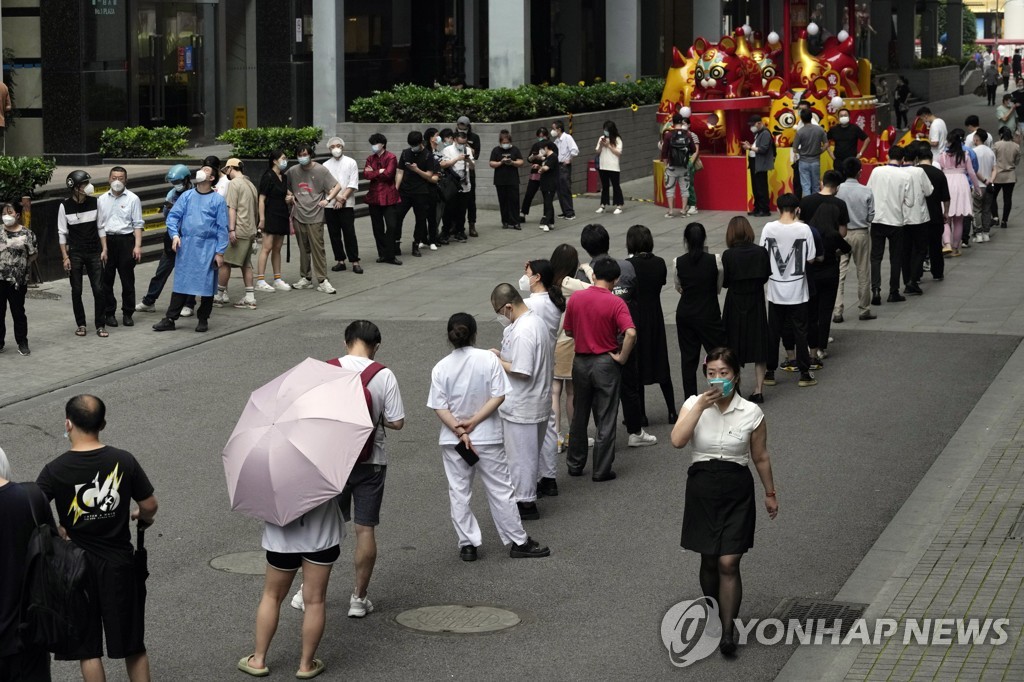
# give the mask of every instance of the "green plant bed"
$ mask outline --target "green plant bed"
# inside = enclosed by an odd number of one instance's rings
[[[281,127],[269,127],[227,130],[216,138],[220,142],[233,144],[232,157],[252,159],[265,159],[275,150],[280,149],[290,157],[294,157],[298,147],[303,144],[316,145],[322,138],[323,132],[319,127],[310,126],[301,128]]]
[[[160,158],[181,156],[188,142],[189,127],[184,126],[147,128],[139,126],[120,129],[108,128],[101,133],[100,153],[107,158]]]
[[[515,88],[501,88],[484,90],[443,87],[433,88],[415,85],[399,85],[388,91],[375,91],[372,96],[354,99],[348,111],[349,120],[356,122],[403,123],[423,123],[437,121],[451,121],[464,114],[475,122],[502,122],[640,106],[659,103],[665,82],[659,78],[645,78],[634,81],[565,85],[526,85]]]
[[[32,196],[36,187],[47,184],[51,179],[56,166],[55,160],[41,157],[30,157],[0,156],[0,201],[17,200],[24,196]]]

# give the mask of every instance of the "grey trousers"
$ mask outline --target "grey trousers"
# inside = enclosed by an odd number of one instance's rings
[[[608,354],[594,355],[577,354],[573,360],[574,412],[566,461],[570,472],[581,470],[586,466],[588,445],[587,428],[592,413],[597,431],[593,453],[593,477],[603,477],[611,473],[615,454],[616,431],[621,378],[620,366]]]

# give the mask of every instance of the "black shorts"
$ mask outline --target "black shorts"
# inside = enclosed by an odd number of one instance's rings
[[[321,565],[331,565],[336,562],[340,555],[340,545],[336,545],[327,549],[315,552],[287,553],[282,553],[267,551],[266,556],[267,563],[275,569],[286,572],[294,572],[300,568],[304,560],[310,563]]]
[[[354,521],[357,525],[373,527],[379,524],[379,517],[382,501],[386,476],[386,465],[382,465],[363,463],[354,466],[344,489],[338,499],[345,521],[353,520],[351,510],[353,499],[355,508]]]
[[[55,655],[55,660],[82,660],[103,657],[103,641],[105,636],[107,656],[112,659],[121,659],[144,653],[145,597],[144,581],[141,585],[137,579],[135,566],[131,563],[116,563],[108,561],[88,551],[86,556],[90,571],[89,579],[93,585],[93,593],[97,596],[98,606],[90,616],[91,624],[86,629],[80,646],[69,652]]]

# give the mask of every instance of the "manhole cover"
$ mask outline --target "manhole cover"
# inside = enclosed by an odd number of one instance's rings
[[[257,575],[264,575],[266,571],[266,556],[264,551],[251,551],[223,555],[213,558],[210,562],[210,566],[214,569],[230,573]]]
[[[861,618],[868,604],[820,600],[805,598],[789,598],[780,603],[770,616],[786,622],[793,620],[808,624],[809,633],[816,633],[823,621],[826,626],[831,627],[836,619],[841,621],[839,636],[844,638],[856,620]]]
[[[402,612],[395,617],[396,622],[403,627],[422,632],[436,633],[471,634],[493,632],[512,627],[522,622],[520,617],[511,611],[501,608],[489,606],[441,605],[423,607]]]

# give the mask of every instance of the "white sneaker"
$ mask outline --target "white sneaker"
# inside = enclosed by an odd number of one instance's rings
[[[602,206],[595,211],[596,214],[602,214],[605,212],[605,208]]]
[[[982,243],[986,240],[984,240],[984,236],[982,233],[978,233],[973,238],[975,243]]]
[[[222,307],[226,305],[230,304],[230,300],[226,292],[219,292],[214,296],[213,301],[213,305],[216,307]]]
[[[275,279],[273,286],[273,290],[286,291],[291,290],[292,286],[280,279]]]
[[[233,303],[233,307],[239,309],[249,309],[254,310],[258,307],[255,299],[250,299],[244,298],[234,304]]]
[[[624,210],[620,207],[616,207],[613,212],[613,215],[620,215],[623,211]]]
[[[437,245],[432,243],[429,247],[431,251],[437,251],[438,249]]]
[[[374,608],[372,603],[368,597],[360,598],[354,595],[350,596],[350,607],[348,613],[349,617],[361,618],[366,616],[369,613],[373,612]]]
[[[696,215],[698,214],[698,210],[696,206],[690,206],[687,211],[687,216],[691,216]]]
[[[545,232],[549,232],[551,228],[547,225],[543,225],[543,224],[539,226],[539,229]]]
[[[588,440],[588,448],[593,448],[595,444],[595,439],[591,437],[588,437],[587,442]]]
[[[193,314],[193,309],[189,307],[183,307],[181,313],[181,317],[191,317]]]
[[[654,445],[658,442],[656,437],[648,433],[643,429],[637,434],[630,434],[628,440],[628,447],[641,447]]]
[[[312,283],[308,278],[302,277],[301,279],[291,286],[291,288],[296,289],[308,289],[313,287]]]
[[[136,312],[156,312],[155,306],[151,305],[147,305],[141,301],[140,303],[136,304],[135,309]]]
[[[275,287],[268,283],[264,280],[258,280],[255,286],[255,290],[266,292],[275,292]]]
[[[295,609],[304,611],[304,603],[302,593],[302,584],[300,584],[298,591],[292,599],[290,603],[291,607]]]
[[[316,288],[316,290],[322,293],[329,294],[335,294],[336,290],[326,278]]]

